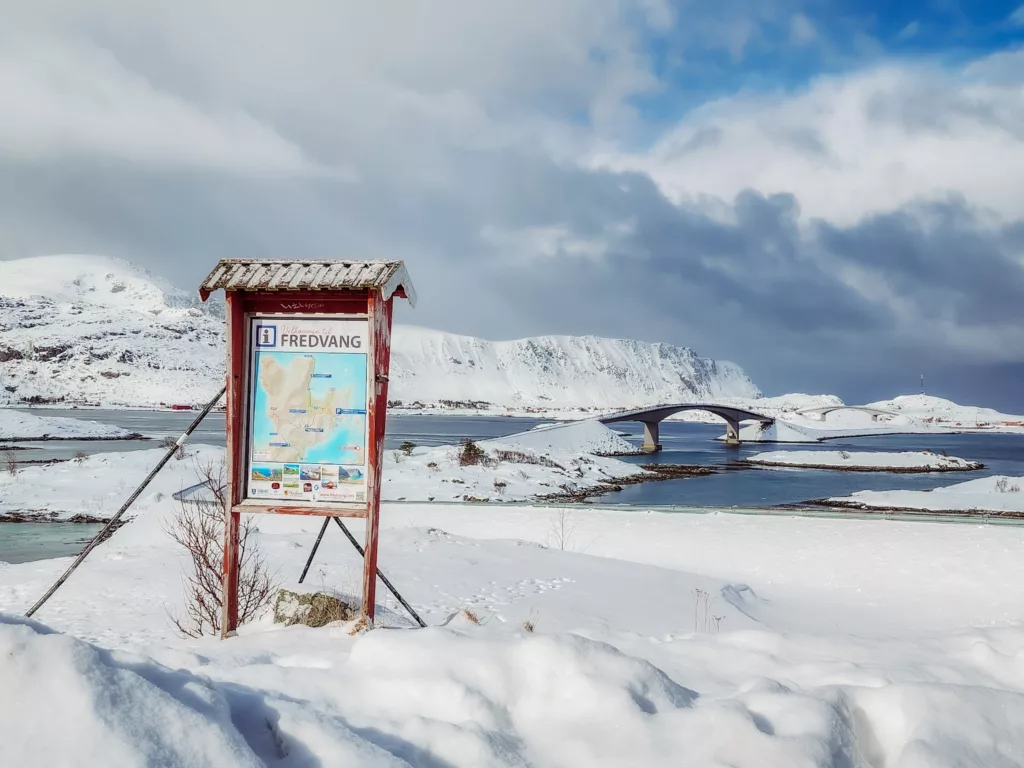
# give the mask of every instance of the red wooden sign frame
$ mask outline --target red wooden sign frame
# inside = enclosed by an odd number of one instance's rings
[[[393,296],[385,299],[380,290],[246,292],[228,290],[226,294],[227,340],[227,395],[226,418],[227,454],[226,468],[228,499],[226,514],[223,572],[222,638],[235,633],[238,623],[239,539],[242,513],[263,513],[332,516],[364,518],[366,527],[363,579],[362,614],[371,625],[374,619],[382,456],[386,418]],[[369,343],[367,366],[369,372],[367,396],[367,503],[319,502],[300,504],[246,499],[248,464],[247,458],[249,342],[250,318],[274,314],[325,319],[333,317],[358,316],[367,318]]]

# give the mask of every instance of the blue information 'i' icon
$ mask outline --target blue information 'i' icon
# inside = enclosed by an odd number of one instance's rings
[[[256,328],[256,347],[271,347],[276,346],[276,325],[258,325]]]

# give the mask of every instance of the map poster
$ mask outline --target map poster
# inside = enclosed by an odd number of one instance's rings
[[[367,377],[369,342],[367,319],[268,316],[252,318],[250,326],[248,499],[260,501],[278,500],[301,502],[367,502]]]

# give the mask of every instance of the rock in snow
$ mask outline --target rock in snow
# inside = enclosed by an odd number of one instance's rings
[[[194,294],[179,289],[127,262],[109,257],[65,255],[0,261],[0,405],[59,399],[126,406],[206,402],[223,376],[223,307],[216,301],[203,305]],[[498,342],[397,325],[393,341],[390,397],[408,403],[487,402],[500,407],[586,407],[609,408],[759,395],[757,387],[737,365],[700,358],[688,348],[626,340],[557,336]]]

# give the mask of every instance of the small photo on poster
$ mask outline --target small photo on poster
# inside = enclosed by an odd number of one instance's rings
[[[343,484],[362,484],[364,481],[364,475],[360,467],[339,467],[339,482]]]
[[[321,465],[320,469],[321,473],[321,488],[325,490],[333,490],[337,488],[338,484],[338,467],[335,465]]]
[[[300,481],[320,482],[321,478],[321,468],[319,464],[315,465],[301,465],[300,474]]]
[[[253,465],[251,468],[251,480],[254,482],[280,482],[282,479],[282,470],[280,466],[265,466]]]
[[[283,473],[285,480],[295,479],[297,480],[300,473],[300,466],[297,464],[284,464]]]

